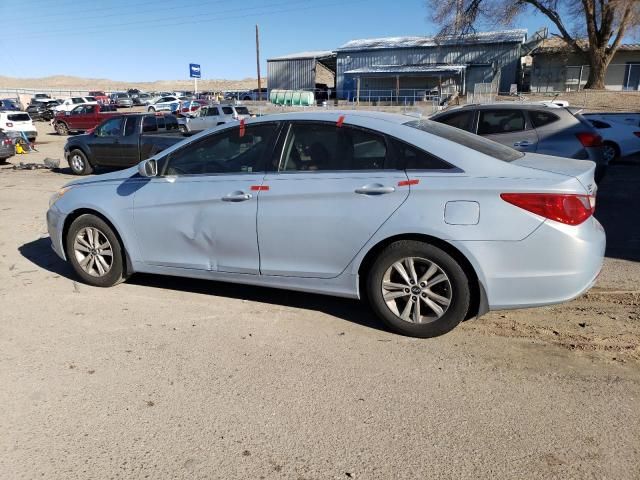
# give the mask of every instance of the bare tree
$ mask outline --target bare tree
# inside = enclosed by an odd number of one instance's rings
[[[427,7],[432,13],[432,20],[442,27],[441,34],[465,34],[474,30],[474,26],[480,22],[507,25],[511,25],[519,17],[534,9],[543,14],[553,22],[559,33],[554,35],[564,40],[569,48],[587,60],[590,66],[586,88],[601,89],[605,88],[605,74],[608,66],[626,34],[640,25],[640,0],[426,0]]]

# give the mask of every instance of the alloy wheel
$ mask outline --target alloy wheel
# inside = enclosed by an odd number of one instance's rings
[[[111,269],[113,265],[113,250],[111,244],[105,234],[96,227],[84,227],[77,234],[73,245],[75,257],[80,267],[88,274],[95,277],[101,277],[107,274]]]
[[[80,172],[84,170],[84,159],[77,153],[76,153],[71,156],[71,165],[74,171]]]
[[[384,274],[381,287],[384,300],[388,308],[400,319],[412,323],[430,323],[442,317],[448,310],[452,300],[452,290],[451,283],[447,275],[439,265],[427,259],[419,257],[407,257],[392,264]]]

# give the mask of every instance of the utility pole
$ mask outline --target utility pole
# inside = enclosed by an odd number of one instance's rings
[[[260,59],[259,38],[259,34],[258,23],[255,27],[256,45],[256,54],[257,68],[258,90],[258,101],[262,101],[261,81],[260,64]]]

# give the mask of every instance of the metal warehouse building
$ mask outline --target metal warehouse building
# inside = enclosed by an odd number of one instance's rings
[[[517,83],[518,68],[527,36],[525,29],[492,32],[482,32],[458,36],[430,37],[414,36],[353,40],[340,47],[334,52],[312,52],[268,59],[268,84],[270,89],[312,89],[319,82],[315,76],[318,70],[327,69],[335,71],[335,86],[338,98],[347,99],[358,97],[374,96],[409,97],[417,92],[427,93],[433,90],[456,91],[461,94],[471,91],[476,83],[493,83],[502,92],[509,91],[511,84]]]
[[[267,60],[268,86],[269,90],[275,89],[292,90],[314,90],[317,84],[324,84],[331,88],[335,88],[336,53],[332,51],[310,51],[276,57]]]

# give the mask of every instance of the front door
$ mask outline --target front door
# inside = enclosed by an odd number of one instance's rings
[[[191,143],[171,153],[162,161],[161,174],[146,184],[135,193],[134,202],[135,231],[144,263],[154,265],[226,272],[258,274],[259,260],[256,230],[257,194],[264,177],[264,156],[269,154],[278,124],[273,122],[226,129]]]
[[[479,109],[478,134],[502,144],[524,152],[534,152],[537,150],[538,138],[536,131],[527,121],[523,111],[519,109]]]
[[[260,270],[263,275],[327,278],[336,277],[345,269],[359,251],[408,196],[409,190],[404,184],[408,178],[404,171],[392,169],[392,160],[385,136],[369,130],[326,122],[292,122],[289,127],[280,158],[276,159],[279,171],[266,174],[260,195],[257,227],[260,252]]]
[[[93,134],[94,137],[91,142],[91,147],[93,158],[99,165],[118,166],[122,164],[122,155],[120,141],[121,141],[122,129],[124,121],[124,117],[115,117],[105,121],[97,127]]]

